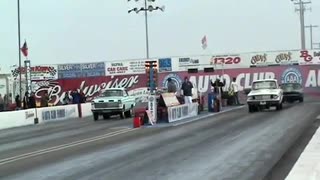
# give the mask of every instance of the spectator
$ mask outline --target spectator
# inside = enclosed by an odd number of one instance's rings
[[[16,109],[17,110],[21,110],[21,100],[20,95],[18,95],[15,97]]]
[[[75,104],[79,104],[81,101],[81,97],[80,93],[76,90],[74,90],[71,95],[72,97],[72,103]]]
[[[0,95],[0,112],[4,111],[5,103],[5,102],[1,94]]]
[[[49,97],[47,92],[45,92],[45,93],[41,98],[41,107],[48,107],[49,101]]]
[[[70,103],[70,99],[69,94],[70,93],[66,92],[64,97],[63,100],[62,104],[64,105],[68,105]]]
[[[29,93],[27,92],[26,91],[23,99],[23,109],[28,109],[29,101]]]
[[[238,86],[236,82],[236,78],[233,78],[233,80],[230,87],[233,93],[234,100],[234,104],[236,105],[240,105],[238,94]]]
[[[10,110],[9,109],[9,99],[7,94],[3,97],[4,101],[4,111]]]
[[[31,108],[36,108],[36,101],[35,94],[32,92],[29,98],[29,103],[28,107]]]
[[[186,104],[191,104],[192,102],[192,91],[193,87],[192,83],[188,80],[188,77],[186,77],[185,76],[184,81],[181,88],[184,98],[185,105]]]
[[[217,78],[215,82],[213,83],[211,80],[211,85],[214,89],[214,93],[219,94],[223,94],[223,87],[225,86],[225,82],[221,82],[220,79]]]
[[[169,93],[176,93],[177,89],[176,85],[172,80],[171,78],[168,78],[168,82],[167,87]]]

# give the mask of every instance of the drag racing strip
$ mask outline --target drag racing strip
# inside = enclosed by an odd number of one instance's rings
[[[138,129],[122,129],[124,130],[120,130],[102,135],[94,137],[81,140],[69,143],[44,149],[29,153],[23,154],[16,156],[0,160],[0,166],[13,162],[24,159],[36,156],[41,155],[48,153],[66,149],[72,147],[78,146],[84,144],[90,143],[92,142],[101,140],[113,137],[119,135],[131,132],[136,130]]]

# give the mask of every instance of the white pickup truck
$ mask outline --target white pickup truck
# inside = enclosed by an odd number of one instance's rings
[[[93,114],[94,119],[96,122],[99,118],[99,115],[102,115],[104,119],[108,119],[111,115],[115,115],[119,114],[122,119],[126,117],[128,118],[132,116],[133,112],[133,109],[135,105],[135,98],[134,96],[130,96],[127,91],[123,88],[112,88],[105,90],[99,97],[95,98],[92,102],[92,106],[91,110]]]
[[[252,82],[252,87],[250,92],[247,96],[247,100],[248,108],[250,113],[258,111],[264,109],[269,109],[270,107],[275,106],[277,111],[282,109],[283,99],[283,90],[280,88],[276,79],[265,79],[263,80],[257,80]]]

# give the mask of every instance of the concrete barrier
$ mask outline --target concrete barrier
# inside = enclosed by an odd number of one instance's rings
[[[198,103],[193,103],[191,104],[185,104],[176,106],[168,107],[168,117],[169,123],[181,120],[188,118],[197,116],[198,114]]]
[[[29,109],[27,110],[14,111],[6,112],[1,112],[0,115],[0,129],[4,129],[18,127],[22,126],[33,125],[34,124],[34,120],[36,116],[36,114],[35,109]]]
[[[85,104],[81,104],[81,106],[82,118],[92,116],[91,107],[91,103],[83,103]]]

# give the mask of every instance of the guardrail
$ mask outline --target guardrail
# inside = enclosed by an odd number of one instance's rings
[[[0,115],[0,130],[5,129],[24,126],[33,125],[40,123],[49,123],[47,122],[66,120],[76,118],[81,118],[88,117],[92,115],[91,110],[91,103],[83,103],[85,104],[74,105],[76,104],[70,105],[59,106],[39,108],[15,111],[1,112]]]

